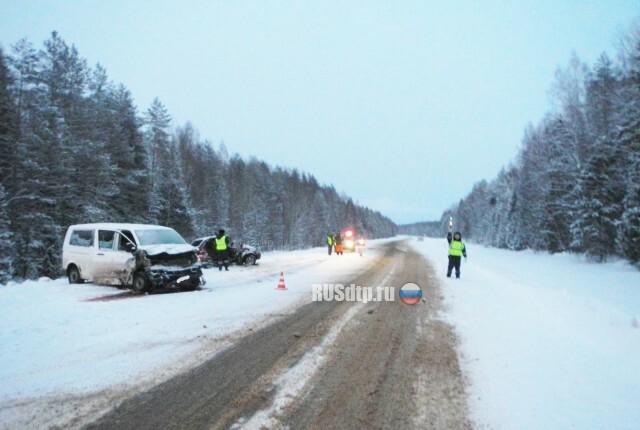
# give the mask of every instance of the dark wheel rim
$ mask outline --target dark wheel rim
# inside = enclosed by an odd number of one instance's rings
[[[78,272],[77,269],[71,269],[69,272],[68,276],[70,284],[71,283],[78,283],[80,277]]]
[[[250,265],[256,264],[255,263],[255,257],[251,255],[250,255],[245,258],[245,264]]]
[[[133,287],[135,292],[141,293],[145,291],[146,285],[146,281],[141,277],[136,277],[134,280]]]

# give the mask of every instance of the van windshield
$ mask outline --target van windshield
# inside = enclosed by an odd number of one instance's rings
[[[136,230],[135,232],[141,245],[172,244],[186,244],[186,242],[174,229],[147,229],[143,230]]]

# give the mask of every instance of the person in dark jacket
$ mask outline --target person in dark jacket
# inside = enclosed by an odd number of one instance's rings
[[[335,251],[337,255],[343,255],[343,239],[340,233],[338,231],[335,236],[334,240],[335,244]]]
[[[449,244],[449,248],[447,277],[451,277],[452,271],[455,267],[456,278],[460,278],[460,271],[461,259],[464,255],[465,259],[467,258],[466,247],[462,241],[460,232],[455,232],[452,237],[451,231],[447,235],[447,240]]]

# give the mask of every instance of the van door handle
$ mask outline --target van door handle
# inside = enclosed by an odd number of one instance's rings
[[[98,253],[97,255],[102,256],[106,255],[103,253]]]

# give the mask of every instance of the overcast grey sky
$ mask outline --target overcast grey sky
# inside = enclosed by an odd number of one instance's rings
[[[604,50],[614,57],[617,38],[640,14],[640,0],[396,1],[124,1],[0,0],[0,43],[6,51],[23,36],[39,47],[54,29],[93,66],[99,61],[112,79],[130,89],[142,113],[156,96],[165,104],[178,126],[191,121],[202,137],[217,145],[223,140],[230,152],[257,157],[271,164],[298,168],[400,223],[434,219],[469,192],[474,182],[495,177],[501,167],[515,159],[526,123],[537,123],[550,108],[549,92],[556,67],[567,65],[574,50],[590,66]]]

